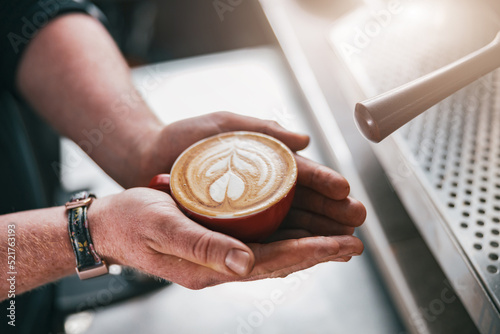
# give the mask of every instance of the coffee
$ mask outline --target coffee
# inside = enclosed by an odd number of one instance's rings
[[[297,169],[292,152],[282,143],[272,137],[258,133],[240,131],[220,134],[201,141],[188,148],[176,161],[172,167],[170,185],[173,196],[182,206],[191,211],[205,216],[221,218],[229,218],[250,215],[264,210],[274,205],[289,193],[295,183],[297,176]]]

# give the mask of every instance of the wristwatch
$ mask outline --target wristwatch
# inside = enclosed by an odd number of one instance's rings
[[[87,216],[87,209],[96,197],[92,194],[84,191],[76,194],[71,197],[70,201],[65,204],[68,214],[68,229],[69,235],[76,259],[76,271],[80,279],[82,280],[103,275],[108,273],[108,269],[106,264],[96,252],[91,238]]]

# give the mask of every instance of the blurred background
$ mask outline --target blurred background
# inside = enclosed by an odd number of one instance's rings
[[[125,55],[132,65],[146,64],[238,49],[270,44],[274,43],[275,39],[258,1],[211,1],[195,0],[187,2],[183,1],[114,1],[104,0],[95,2],[108,18],[110,31]]]

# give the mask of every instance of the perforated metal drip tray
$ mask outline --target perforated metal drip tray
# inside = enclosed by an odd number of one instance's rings
[[[377,154],[390,171],[388,175],[426,241],[446,273],[455,284],[456,289],[481,331],[487,333],[500,333],[500,154],[500,71],[495,71],[460,91],[407,124],[386,141],[373,146]],[[384,92],[432,71],[469,53],[490,42],[500,29],[500,19],[488,3],[469,0],[441,1],[402,1],[397,10],[392,11],[388,4],[360,9],[337,23],[332,29],[329,38],[337,53],[345,62],[357,83],[367,97]],[[442,227],[447,236],[443,237],[437,231]],[[453,264],[458,254],[461,260]]]
[[[400,132],[398,140],[405,155],[414,163],[413,167],[420,171],[426,185],[434,196],[453,233],[478,273],[491,289],[492,295],[498,304],[500,295],[499,273],[500,189],[500,79],[499,72],[495,72],[445,101],[432,110],[405,126]]]

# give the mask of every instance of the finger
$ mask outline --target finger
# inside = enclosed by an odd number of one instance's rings
[[[255,255],[256,260],[254,269],[248,279],[259,279],[269,277],[282,277],[287,275],[292,272],[308,268],[320,263],[353,256],[360,255],[363,251],[363,244],[359,239],[353,236],[332,236],[330,237],[314,237],[290,240],[285,240],[263,245],[259,244],[253,244],[249,245],[252,249]]]
[[[212,269],[221,273],[232,275],[236,274],[241,276],[246,275],[252,270],[255,261],[254,256],[250,248],[240,241],[227,235],[212,231],[190,220],[179,211],[176,211],[175,218],[170,217],[167,224],[163,224],[163,231],[155,236],[155,242],[153,246],[156,251],[165,254],[169,254]]]
[[[264,120],[252,117],[244,116],[228,112],[220,112],[212,114],[213,118],[221,132],[235,131],[240,130],[259,132],[272,136],[281,141],[293,151],[303,150],[309,143],[309,136],[304,134],[300,134],[293,132],[287,130],[277,123],[276,121]]]
[[[214,271],[210,268],[171,255],[155,254],[153,261],[157,266],[150,268],[140,268],[152,274],[177,283],[191,289],[199,289],[231,281],[247,281],[275,277],[283,277],[293,272],[311,267],[319,263],[330,261],[347,262],[353,256],[360,255],[363,250],[363,245],[359,239],[351,236],[336,236],[332,237],[314,237],[274,242],[270,244],[249,244],[250,247],[256,255],[254,268],[251,273],[245,276],[230,275]]]
[[[252,249],[255,255],[256,262],[254,270],[256,273],[263,269],[270,272],[294,266],[308,260],[312,259],[314,263],[319,263],[327,259],[361,254],[363,250],[363,244],[359,239],[353,236],[331,236],[327,237],[321,236],[312,237],[297,239],[290,239],[262,245],[254,244],[249,245]]]
[[[354,232],[354,227],[339,223],[322,215],[320,215],[307,211],[292,208],[280,228],[281,229],[299,229],[307,231],[311,234],[319,236],[320,235],[352,235]]]
[[[342,224],[356,227],[361,225],[364,221],[366,217],[366,209],[362,203],[354,199],[349,197],[342,200],[332,200],[317,192],[308,188],[302,187],[297,187],[293,202],[293,207],[328,217]]]
[[[296,158],[298,170],[298,184],[312,189],[319,193],[332,199],[340,200],[345,198],[349,195],[350,189],[349,183],[347,181],[344,177],[335,171],[296,154]]]
[[[320,262],[316,262],[313,260],[309,260],[309,261],[302,264],[291,266],[293,267],[284,268],[280,270],[275,272],[272,277],[286,277],[291,274],[298,271],[307,269],[313,267],[318,264],[328,262],[348,262],[351,260],[352,256],[341,256],[339,257],[333,257],[325,259],[324,260]]]
[[[253,275],[272,274],[285,268],[294,267],[303,268],[312,259],[316,264],[329,257],[335,256],[339,253],[340,247],[338,241],[331,237],[308,237],[310,238],[290,239],[284,240],[262,245],[257,245],[253,244],[249,245],[252,249],[255,255],[256,260],[256,264],[252,273]]]
[[[331,238],[335,238],[339,243],[340,247],[339,254],[341,256],[357,256],[362,254],[364,250],[364,246],[361,240],[354,236],[343,235],[341,236],[334,236]]]

